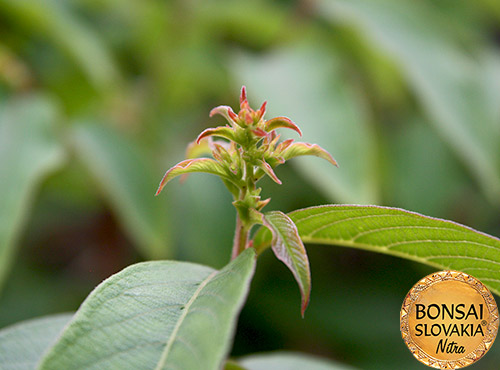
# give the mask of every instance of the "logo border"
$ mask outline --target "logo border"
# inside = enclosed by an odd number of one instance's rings
[[[444,270],[426,276],[417,282],[408,293],[404,300],[400,314],[400,328],[403,339],[410,351],[418,361],[428,366],[439,369],[456,369],[468,366],[478,361],[492,346],[497,334],[499,326],[499,315],[497,306],[494,297],[487,287],[477,279],[470,275],[465,273],[453,270]],[[408,322],[411,310],[412,304],[416,301],[420,294],[432,285],[446,280],[453,280],[463,282],[474,288],[483,298],[485,302],[492,319],[488,325],[484,339],[478,347],[462,358],[455,360],[442,360],[434,358],[421,349],[413,340],[410,334]]]

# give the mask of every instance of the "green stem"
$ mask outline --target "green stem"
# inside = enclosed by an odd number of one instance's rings
[[[249,240],[249,235],[252,224],[247,220],[242,220],[237,209],[235,234],[234,237],[232,251],[232,259],[236,258],[240,253],[244,251],[248,244]],[[247,193],[255,190],[254,174],[254,170],[253,166],[249,163],[247,161],[243,160],[244,171],[243,178],[245,184],[247,184],[240,189],[238,200],[243,201]],[[247,205],[250,207],[255,205]]]

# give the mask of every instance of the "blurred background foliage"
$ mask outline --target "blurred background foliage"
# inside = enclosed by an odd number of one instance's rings
[[[269,207],[287,212],[302,207],[327,203],[379,204],[400,207],[433,216],[454,220],[500,237],[500,2],[492,0],[311,0],[247,1],[237,0],[191,1],[129,0],[0,0],[0,327],[31,317],[57,312],[74,311],[97,283],[128,265],[143,260],[165,258],[194,261],[219,268],[229,261],[235,213],[220,181],[208,175],[193,175],[183,184],[174,181],[160,197],[152,197],[165,170],[183,158],[185,146],[203,129],[223,122],[207,118],[210,108],[225,103],[236,107],[240,86],[247,85],[251,105],[257,107],[268,99],[268,116],[287,115],[300,125],[306,142],[316,142],[331,152],[341,165],[338,170],[315,158],[299,158],[277,171],[285,185],[265,182],[263,195],[274,198]],[[360,251],[309,245],[313,282],[311,303],[304,320],[300,319],[298,289],[285,267],[265,253],[259,263],[249,300],[241,316],[232,355],[285,348],[317,354],[365,369],[424,368],[414,360],[399,336],[399,311],[406,292],[431,268],[395,258]],[[500,348],[498,344],[475,368],[491,369],[500,362]]]

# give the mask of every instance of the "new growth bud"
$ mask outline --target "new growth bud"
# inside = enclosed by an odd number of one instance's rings
[[[295,130],[302,137],[302,131],[293,121],[286,117],[278,117],[265,121],[265,117],[267,101],[256,111],[249,106],[246,89],[243,85],[240,96],[240,110],[236,113],[228,106],[222,105],[211,110],[210,116],[219,115],[225,118],[228,124],[214,128],[209,128],[203,131],[193,143],[189,144],[188,151],[188,160],[183,161],[167,171],[161,182],[156,194],[159,194],[168,181],[179,175],[185,175],[192,172],[202,172],[214,174],[220,177],[233,196],[238,216],[238,222],[247,235],[239,241],[236,255],[248,245],[248,231],[260,218],[260,212],[270,199],[261,200],[260,195],[261,189],[255,185],[263,176],[267,176],[280,185],[281,181],[274,172],[274,168],[291,158],[304,155],[313,155],[327,160],[333,164],[338,165],[331,155],[316,144],[296,143],[291,139],[279,143],[280,136],[275,131],[280,128]],[[205,158],[193,159],[197,155],[201,155],[211,153],[213,159]]]

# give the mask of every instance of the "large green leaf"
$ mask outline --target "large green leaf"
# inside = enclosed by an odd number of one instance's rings
[[[277,258],[283,262],[290,270],[293,274],[299,286],[302,299],[301,312],[303,316],[309,302],[311,287],[311,276],[309,262],[305,248],[298,234],[297,229],[292,220],[286,215],[279,211],[272,211],[264,214],[263,220],[264,224],[272,233],[272,241],[271,243],[272,249]]]
[[[400,0],[326,0],[320,2],[319,10],[321,14],[338,24],[347,24],[354,27],[368,40],[370,47],[378,48],[389,56],[396,64],[402,72],[420,100],[423,107],[432,119],[433,125],[475,176],[490,199],[500,203],[500,132],[495,114],[489,104],[489,93],[483,85],[482,78],[485,62],[475,61],[461,49],[459,42],[434,13],[429,3]],[[494,98],[498,101],[498,95]]]
[[[247,370],[301,370],[305,369],[312,370],[344,370],[353,369],[353,368],[309,355],[289,352],[278,352],[274,353],[258,354],[248,356],[243,358],[238,362]]]
[[[333,200],[351,203],[376,203],[379,195],[379,187],[376,174],[376,151],[373,134],[360,96],[345,80],[343,76],[339,56],[326,52],[324,47],[313,44],[307,47],[303,46],[279,50],[267,55],[257,58],[246,55],[238,58],[234,64],[235,74],[240,82],[247,86],[251,104],[257,106],[266,98],[269,117],[286,114],[302,129],[304,141],[317,144],[333,155],[341,167],[339,171],[328,163],[311,158],[297,158],[292,160],[313,184]]]
[[[31,96],[21,99],[5,101],[0,107],[0,285],[5,277],[12,259],[13,248],[34,197],[34,192],[41,179],[61,165],[64,158],[64,154],[55,134],[56,109],[50,101],[40,97]]]
[[[56,345],[48,352],[41,365],[41,369],[190,369],[220,369],[228,353],[239,312],[247,294],[255,265],[255,253],[253,249],[248,249],[220,271],[203,266],[184,262],[162,261],[140,263],[129,267],[106,280],[93,291],[82,305]]]
[[[72,137],[77,156],[88,168],[107,198],[123,228],[135,242],[146,257],[154,259],[168,257],[170,254],[168,218],[168,201],[166,197],[155,198],[154,193],[158,184],[158,177],[146,156],[136,144],[121,135],[107,126],[92,124],[82,124],[75,127]]]
[[[26,321],[0,330],[0,350],[1,368],[7,370],[30,370],[34,369],[45,351],[56,341],[57,337],[71,318],[73,314],[60,314]]]
[[[469,273],[479,279],[495,293],[500,295],[500,240],[494,237],[453,222],[430,217],[400,209],[375,206],[335,205],[327,205],[298,210],[288,214],[296,225],[302,240],[307,243],[336,245],[356,248],[383,253],[408,259],[427,264],[440,269],[453,269]],[[255,239],[256,247],[261,250],[270,242],[271,236],[267,230],[260,230]]]

